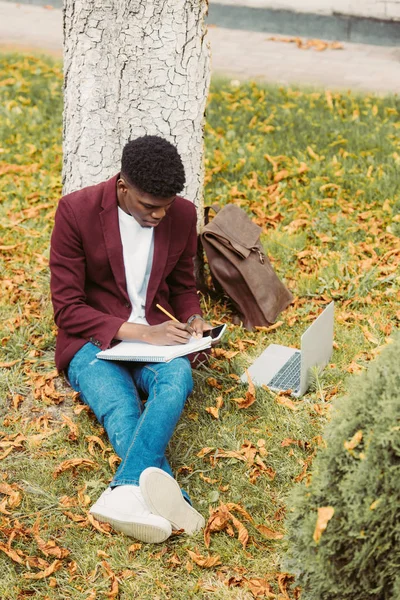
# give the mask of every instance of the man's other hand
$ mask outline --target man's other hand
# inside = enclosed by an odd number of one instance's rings
[[[211,328],[211,326],[207,323],[204,320],[200,315],[194,315],[188,319],[188,327],[190,332],[193,337],[198,338],[203,338],[203,332]]]

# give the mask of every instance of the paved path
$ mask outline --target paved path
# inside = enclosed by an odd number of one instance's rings
[[[344,49],[319,51],[312,49],[299,49],[295,44],[268,40],[274,34],[233,30],[210,26],[209,35],[212,51],[212,69],[214,74],[226,75],[236,79],[252,79],[283,84],[293,84],[298,83],[315,86],[371,91],[381,94],[386,93],[400,93],[400,47],[389,47],[344,43]],[[61,56],[62,48],[62,14],[60,9],[49,9],[32,5],[20,5],[0,1],[0,49],[27,49],[53,53]]]
[[[300,49],[293,43],[270,41],[270,37],[282,37],[256,32],[248,32],[226,29],[210,28],[209,32],[213,54],[213,73],[224,73],[240,79],[253,78],[265,81],[286,84],[300,83],[301,84],[359,91],[372,91],[380,94],[389,93],[400,93],[400,47],[388,47],[343,43],[343,49],[318,51],[312,48]]]

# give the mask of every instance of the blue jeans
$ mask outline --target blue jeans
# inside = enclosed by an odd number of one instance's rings
[[[166,448],[182,412],[186,400],[193,388],[192,374],[189,360],[185,357],[175,359],[168,363],[144,363],[116,362],[95,358],[100,349],[88,342],[75,354],[68,368],[68,378],[74,390],[79,392],[85,403],[89,405],[104,428],[115,451],[122,460],[110,485],[112,486],[131,484],[138,485],[140,475],[144,469],[152,466],[161,468],[173,477],[171,468],[165,457]],[[147,403],[143,404],[138,391],[147,395]]]

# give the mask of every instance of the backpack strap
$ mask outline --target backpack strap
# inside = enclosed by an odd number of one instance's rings
[[[221,208],[218,204],[214,203],[213,205],[206,206],[204,209],[204,225],[206,226],[209,222],[210,218],[209,216],[210,210],[213,210],[217,215]]]
[[[207,284],[205,277],[205,255],[201,237],[201,230],[197,240],[197,248],[196,255],[194,261],[194,265],[196,284],[197,290],[203,293],[212,293],[212,291]],[[208,225],[210,218],[210,210],[212,210],[217,214],[222,208],[216,203],[205,207],[204,210],[202,227]]]

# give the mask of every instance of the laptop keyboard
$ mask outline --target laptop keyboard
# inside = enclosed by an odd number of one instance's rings
[[[301,362],[301,352],[296,352],[283,366],[268,383],[268,386],[284,390],[292,389],[296,393],[300,388]]]

